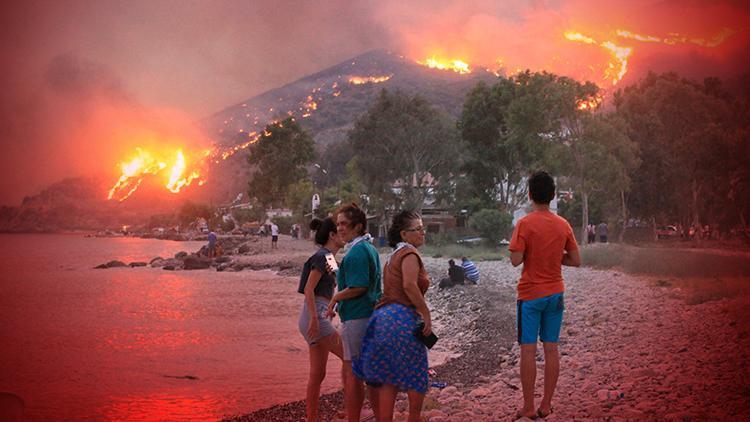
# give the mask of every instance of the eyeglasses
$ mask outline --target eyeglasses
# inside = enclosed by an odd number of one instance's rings
[[[419,226],[419,227],[408,229],[404,229],[404,231],[411,232],[426,232],[426,228],[422,226]]]

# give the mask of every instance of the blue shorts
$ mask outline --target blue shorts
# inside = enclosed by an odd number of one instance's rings
[[[563,293],[560,293],[528,301],[517,300],[517,318],[518,340],[519,344],[536,344],[538,338],[543,342],[549,342],[554,343],[558,342],[562,323],[564,307],[564,302]]]

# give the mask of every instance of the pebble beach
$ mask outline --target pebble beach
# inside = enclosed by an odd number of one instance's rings
[[[546,420],[741,420],[750,417],[750,323],[748,317],[750,294],[727,297],[703,297],[692,288],[682,287],[681,279],[627,274],[614,270],[584,268],[563,268],[566,287],[566,311],[560,340],[561,370],[553,406],[554,412]],[[431,387],[425,400],[423,415],[427,421],[486,421],[513,420],[522,400],[518,363],[520,350],[516,340],[515,317],[515,289],[520,270],[505,260],[476,262],[482,276],[479,285],[466,285],[438,290],[437,283],[448,267],[447,258],[424,257],[424,261],[433,281],[427,296],[433,314],[434,330],[441,339],[431,353]],[[232,419],[250,421],[304,421],[304,400],[255,411]],[[343,397],[341,391],[324,396],[321,401],[321,414],[324,420],[343,420]],[[394,420],[407,420],[406,394],[399,394]],[[543,361],[540,345],[537,358],[537,404],[543,387]],[[695,280],[691,286],[721,282],[715,279]],[[304,395],[304,386],[300,386],[300,396]],[[743,284],[750,280],[734,280]]]

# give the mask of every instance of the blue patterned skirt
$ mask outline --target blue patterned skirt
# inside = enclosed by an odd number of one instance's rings
[[[389,304],[375,310],[370,319],[362,344],[362,348],[359,358],[353,362],[353,371],[356,376],[371,385],[378,385],[385,384],[394,385],[401,391],[414,390],[422,394],[426,393],[428,386],[428,368],[427,349],[414,335],[419,319],[418,314],[411,308],[401,304]]]

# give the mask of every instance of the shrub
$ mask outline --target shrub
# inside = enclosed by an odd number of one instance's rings
[[[470,226],[478,232],[483,237],[487,239],[494,245],[498,245],[500,240],[507,237],[512,225],[512,217],[509,213],[501,211],[497,209],[482,209],[473,214],[469,220]]]

